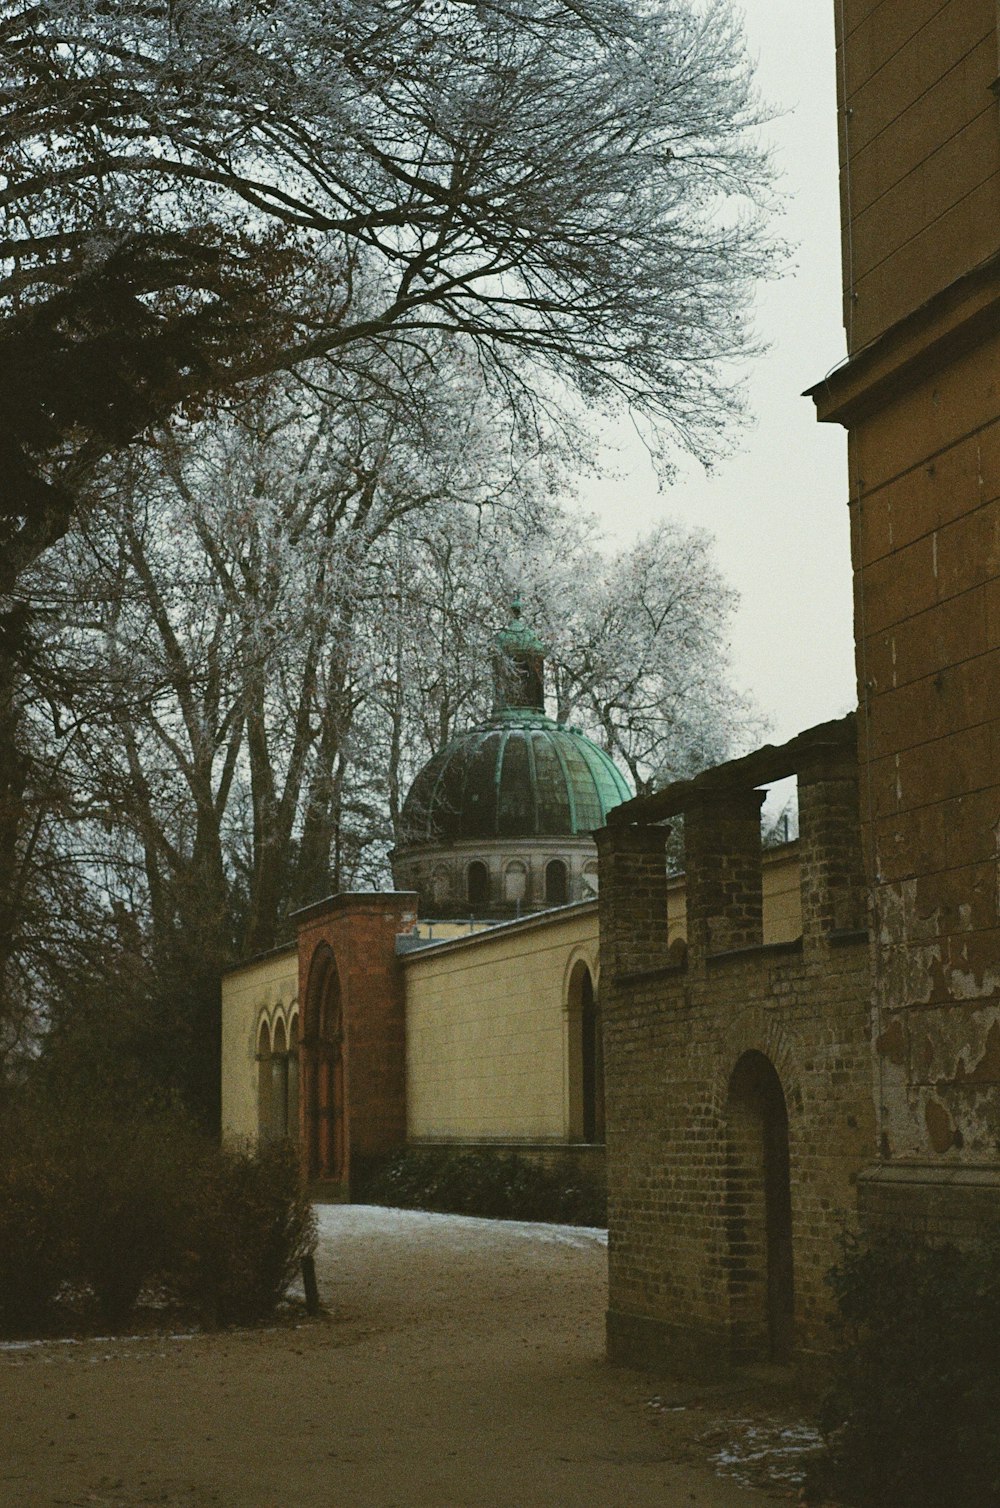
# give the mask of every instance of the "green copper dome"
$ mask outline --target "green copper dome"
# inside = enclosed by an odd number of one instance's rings
[[[499,711],[487,722],[456,737],[427,763],[417,776],[404,803],[400,832],[404,845],[460,840],[587,834],[605,825],[608,812],[633,794],[610,757],[580,731],[558,724],[533,707],[514,707]]]

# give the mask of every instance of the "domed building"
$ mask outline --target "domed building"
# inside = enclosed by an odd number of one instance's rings
[[[609,811],[634,794],[610,757],[579,730],[552,721],[544,711],[544,646],[522,619],[520,601],[514,601],[511,622],[496,636],[495,703],[491,718],[454,738],[419,771],[405,800],[392,867],[397,889],[417,892],[422,916],[502,919],[593,898],[597,890],[597,855],[591,832],[605,825]]]

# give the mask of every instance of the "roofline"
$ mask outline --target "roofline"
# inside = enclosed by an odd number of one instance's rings
[[[591,900],[573,903],[539,912],[526,917],[493,923],[474,933],[462,937],[430,941],[422,946],[398,955],[399,961],[405,965],[429,955],[466,948],[500,936],[508,937],[511,933],[535,930],[596,911],[598,906],[597,897]],[[434,918],[422,918],[427,923]]]
[[[293,950],[297,952],[298,946],[297,939],[293,939],[252,956],[223,970],[220,977],[224,978]]]
[[[856,713],[852,711],[841,718],[816,725],[801,732],[781,746],[766,745],[746,755],[705,770],[691,779],[674,782],[649,795],[636,797],[611,810],[606,823],[610,828],[635,824],[650,824],[680,814],[702,796],[727,790],[750,789],[792,776],[814,755],[839,757],[856,768]]]

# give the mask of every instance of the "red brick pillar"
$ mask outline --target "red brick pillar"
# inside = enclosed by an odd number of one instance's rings
[[[615,976],[658,967],[668,963],[666,843],[670,828],[663,826],[621,826],[609,826],[595,833],[599,858],[599,915],[602,974],[606,982],[612,982]],[[608,997],[602,989],[605,1006]]]
[[[712,955],[762,945],[762,870],[760,811],[765,794],[756,788],[699,792],[684,810],[687,926],[690,965],[698,969]]]
[[[845,756],[833,753],[816,757],[798,771],[800,880],[804,947],[809,950],[825,946],[839,935],[855,934],[867,927],[867,889],[865,884],[859,815],[857,766]]]

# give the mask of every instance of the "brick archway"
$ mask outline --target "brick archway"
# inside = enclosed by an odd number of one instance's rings
[[[792,1350],[794,1317],[793,1259],[788,1114],[784,1091],[772,1061],[755,1049],[741,1055],[730,1077],[726,1110],[726,1202],[727,1270],[733,1350],[737,1360],[788,1360]]]

